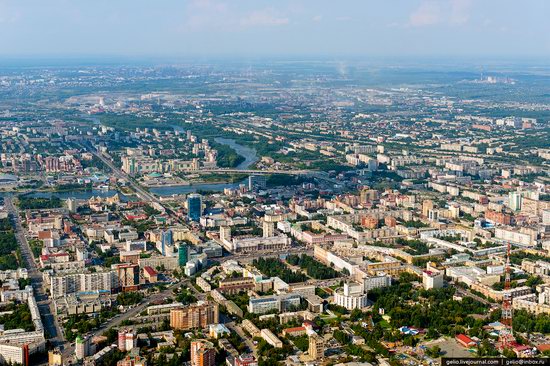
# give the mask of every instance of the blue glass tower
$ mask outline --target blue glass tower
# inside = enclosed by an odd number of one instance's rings
[[[199,194],[189,194],[187,198],[188,218],[192,221],[198,221],[200,218],[202,214],[202,196]]]

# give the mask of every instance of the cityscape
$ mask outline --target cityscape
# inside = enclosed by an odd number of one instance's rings
[[[127,56],[101,59],[102,48],[91,59],[62,57],[72,46],[50,59],[33,56],[13,47],[15,58],[0,56],[0,365],[194,366],[337,365],[347,366],[548,365],[550,352],[550,74],[547,32],[545,58],[525,61],[485,58],[383,58],[341,55],[297,57],[278,53],[253,57],[154,58]],[[293,11],[286,19],[279,3],[237,25],[221,18],[229,4],[191,1],[198,14],[210,8],[220,32],[254,32],[252,27],[293,25]],[[432,17],[444,11],[437,2],[419,1],[423,17],[413,11],[408,26],[390,26],[405,34],[417,26],[441,26]],[[11,23],[0,2],[0,30]],[[457,28],[471,21],[457,22],[457,2],[450,0]],[[293,42],[292,37],[277,32],[274,40]]]

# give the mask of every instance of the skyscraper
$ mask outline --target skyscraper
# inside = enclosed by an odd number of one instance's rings
[[[248,186],[249,190],[261,189],[265,189],[267,185],[267,181],[266,176],[260,175],[250,175],[248,179]]]
[[[178,263],[180,267],[181,267],[185,266],[188,261],[189,257],[189,250],[188,245],[184,243],[180,243],[178,250]]]
[[[188,216],[189,220],[193,221],[197,221],[199,220],[201,215],[202,215],[202,196],[199,194],[189,194],[187,198],[187,202]]]

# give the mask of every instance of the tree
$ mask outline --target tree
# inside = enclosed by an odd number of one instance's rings
[[[441,349],[440,346],[436,345],[432,347],[427,349],[426,352],[428,355],[429,356],[433,358],[437,358],[439,357],[441,353]]]

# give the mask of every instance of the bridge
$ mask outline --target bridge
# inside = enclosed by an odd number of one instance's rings
[[[292,175],[310,175],[313,173],[317,173],[317,171],[309,170],[260,170],[246,169],[224,168],[214,168],[210,169],[190,170],[186,172],[193,173],[235,173],[257,175],[281,174]]]

